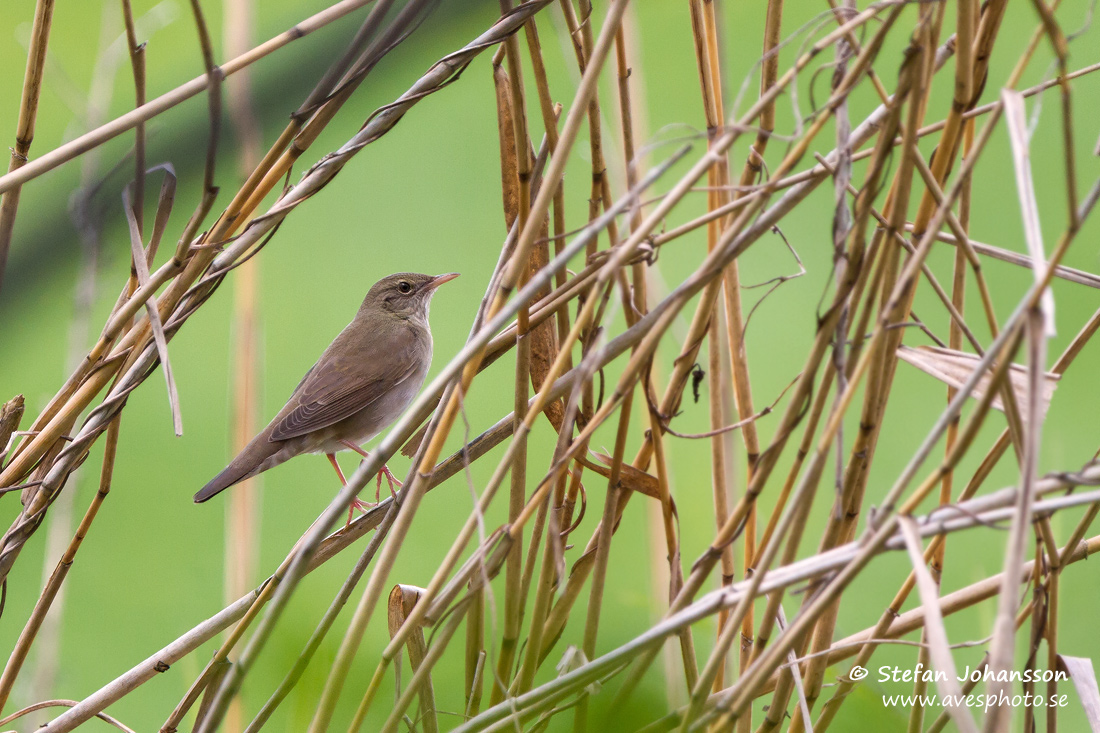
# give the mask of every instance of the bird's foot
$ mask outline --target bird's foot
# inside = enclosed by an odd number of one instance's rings
[[[376,505],[361,500],[357,498],[353,498],[351,505],[349,507],[348,517],[345,525],[345,529],[349,528],[353,519],[355,510],[365,513]]]
[[[389,486],[391,496],[396,500],[396,494],[394,488],[395,483],[398,488],[402,487],[402,482],[395,477],[385,464],[376,476],[376,501],[380,502],[380,493],[382,478],[385,477]]]
[[[382,478],[384,475],[389,485],[391,495],[396,501],[396,494],[394,488],[395,483],[398,488],[402,487],[402,482],[397,479],[385,464],[377,475],[376,492],[376,502],[380,502],[380,491]],[[361,447],[350,441],[346,440],[339,441],[347,447],[356,452],[365,459],[369,458],[369,453]],[[334,460],[330,455],[330,460]]]

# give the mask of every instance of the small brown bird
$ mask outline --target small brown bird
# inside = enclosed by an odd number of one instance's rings
[[[412,273],[400,273],[384,278],[373,285],[353,320],[327,348],[274,419],[226,467],[194,496],[195,503],[202,503],[227,488],[303,453],[325,453],[343,483],[347,483],[334,454],[347,448],[367,457],[360,445],[374,437],[400,416],[421,388],[432,358],[432,339],[428,320],[430,300],[438,286],[459,276],[455,273],[434,276]],[[384,474],[391,485],[398,482],[385,466],[377,475],[378,488]],[[363,511],[372,506],[356,499],[352,507]]]

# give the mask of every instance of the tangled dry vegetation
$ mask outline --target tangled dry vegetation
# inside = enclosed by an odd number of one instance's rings
[[[494,272],[480,274],[486,291],[467,340],[265,582],[81,701],[43,702],[66,707],[43,730],[62,733],[98,716],[127,731],[103,710],[221,633],[228,634],[161,729],[174,732],[190,714],[198,731],[218,730],[304,576],[344,551],[359,557],[293,668],[246,728],[260,730],[295,686],[326,633],[344,634],[309,730],[327,731],[340,695],[362,697],[350,729],[495,730],[540,730],[564,718],[578,730],[606,730],[664,648],[670,647],[690,700],[645,730],[826,730],[853,688],[844,659],[866,668],[880,645],[919,632],[921,661],[948,674],[940,693],[961,692],[943,618],[984,602],[997,606],[984,666],[995,672],[1030,665],[1068,670],[1083,701],[1100,702],[1082,659],[1059,655],[1057,613],[1063,570],[1100,547],[1090,528],[1100,506],[1100,466],[1090,464],[1043,477],[1036,470],[1042,424],[1054,385],[1100,326],[1099,310],[1048,369],[1052,278],[1097,288],[1100,279],[1060,265],[1100,194],[1100,184],[1080,187],[1075,165],[1072,80],[1097,68],[1072,69],[1056,1],[1031,0],[1038,24],[1007,79],[986,75],[1008,1],[838,3],[817,19],[790,67],[779,63],[786,36],[783,0],[769,0],[763,29],[736,28],[738,44],[762,44],[759,93],[727,106],[716,1],[689,0],[706,143],[646,165],[635,136],[637,77],[630,74],[636,30],[628,1],[500,0],[500,20],[428,70],[400,98],[376,111],[344,146],[322,153],[310,147],[387,51],[413,34],[432,1],[343,0],[269,41],[217,63],[198,0],[190,1],[207,74],[155,99],[145,100],[143,61],[127,0],[123,0],[137,100],[135,109],[54,150],[28,158],[54,0],[38,0],[13,165],[0,180],[0,251],[6,252],[23,184],[115,137],[135,131],[136,182],[128,198],[134,267],[100,336],[46,408],[20,433],[21,401],[8,404],[3,415],[2,491],[21,494],[22,509],[0,541],[0,579],[7,575],[96,440],[105,443],[100,489],[28,619],[0,677],[0,704],[5,703],[82,541],[108,495],[126,397],[162,367],[175,403],[168,344],[227,278],[246,277],[246,266],[301,203],[331,183],[346,163],[459,76],[478,55],[493,58],[507,235]],[[754,405],[737,258],[784,223],[820,185],[835,191],[832,271],[816,317],[817,331],[796,379],[773,406]],[[222,88],[257,60],[363,7],[367,19],[213,223],[215,165],[232,154],[218,149]],[[603,598],[619,518],[651,502],[660,507],[668,584],[664,619],[624,645],[608,646]],[[674,416],[704,363],[712,431],[697,436],[712,448],[714,535],[701,557],[683,558],[667,468],[676,455]],[[396,585],[391,570],[427,493],[502,444],[503,456],[435,573],[420,586]],[[199,93],[209,101],[211,126],[202,200],[182,233],[166,231],[176,183],[171,169],[145,171],[144,123]],[[941,379],[947,405],[890,487],[866,485],[900,358]],[[1028,255],[969,240],[970,186],[992,133],[1009,130]],[[1045,247],[1038,229],[1024,99],[1049,89],[1062,123],[1064,227],[1054,246]],[[836,639],[837,613],[853,580],[879,555],[906,552],[913,565],[876,625],[853,637]],[[449,458],[442,453],[464,401],[477,395],[480,370],[498,358],[515,362],[514,410]],[[1004,572],[942,596],[938,585],[948,533],[985,532],[1004,549]],[[775,142],[776,102],[823,63],[831,72],[827,96],[780,145]],[[691,273],[660,299],[650,289],[655,257],[690,231],[705,230],[709,248]],[[402,446],[415,465],[399,493],[343,529],[349,503]],[[913,709],[910,729],[1006,730],[1013,710],[996,705],[986,711]],[[1007,318],[997,319],[982,265],[991,258],[1031,269],[1035,281]],[[540,40],[550,13],[566,28],[580,80],[573,90],[549,87]],[[588,199],[588,221],[568,221],[562,180],[585,133],[592,176],[569,190]],[[949,325],[945,340],[910,312],[918,289],[934,293]],[[464,694],[433,687],[432,671],[445,654],[466,660]],[[1046,45],[1058,62],[1051,80],[1034,88],[1016,89],[1037,48]],[[707,213],[670,229],[665,222],[697,187],[706,186]],[[926,263],[929,252],[953,244],[954,275],[942,285]],[[1015,459],[1020,480],[1001,491],[982,487],[996,463]],[[528,448],[527,435],[547,418],[560,438],[548,456]],[[848,97],[858,87],[871,89],[881,103],[864,119],[850,119]],[[355,656],[377,657],[376,672],[365,690],[348,683]],[[1058,537],[1049,519],[1074,505],[1088,508],[1071,532]],[[964,316],[964,299],[976,297],[990,340],[978,339]],[[386,615],[391,641],[381,654],[359,643]],[[979,428],[1002,412],[1008,425],[991,447],[976,443]],[[377,693],[401,668],[405,649],[411,666],[392,705]],[[833,507],[820,537],[804,536],[813,504]],[[148,180],[163,180],[152,225],[142,221]],[[658,375],[653,354],[668,345],[680,351],[670,374]],[[508,523],[492,528],[481,523],[493,502],[508,505]],[[940,345],[917,348],[902,343],[914,324]],[[1053,730],[1057,708],[1019,713],[1034,730],[1036,714]],[[458,717],[437,715],[436,693],[465,708]],[[283,182],[302,156],[317,160],[293,185]],[[953,89],[948,106],[932,102],[933,83]],[[589,710],[594,693],[613,700],[608,714]],[[962,457],[984,456],[972,474],[957,471]],[[731,158],[732,146],[752,139],[748,160]],[[681,343],[670,328],[682,315],[691,323]],[[597,433],[614,447],[607,456],[591,451]],[[768,697],[766,717],[752,720],[753,701]],[[770,515],[755,510],[762,491],[774,498]],[[763,440],[755,421],[770,413],[771,436]],[[884,43],[900,37],[904,53],[883,55]],[[735,462],[746,471],[730,486],[725,468]],[[835,481],[822,474],[833,455],[841,465]],[[928,136],[937,146],[927,161],[917,143]],[[1027,660],[1016,653],[1015,639],[1026,633]],[[827,685],[826,668],[841,669],[838,685]],[[165,236],[177,244],[158,257]],[[357,594],[351,614],[338,613]]]

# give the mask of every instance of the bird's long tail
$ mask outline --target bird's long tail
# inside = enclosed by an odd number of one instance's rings
[[[194,503],[202,503],[224,490],[285,460],[285,457],[280,459],[280,452],[283,447],[282,442],[274,442],[269,439],[269,428],[259,434],[235,457],[231,463],[194,495]]]
[[[247,473],[242,473],[240,469],[232,463],[209,482],[198,492],[194,496],[194,503],[201,503],[206,501],[221,492],[246,478]]]

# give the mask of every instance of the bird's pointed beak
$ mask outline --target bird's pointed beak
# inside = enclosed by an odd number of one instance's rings
[[[439,286],[460,276],[459,273],[448,273],[434,277],[428,284],[429,288],[433,290]]]

